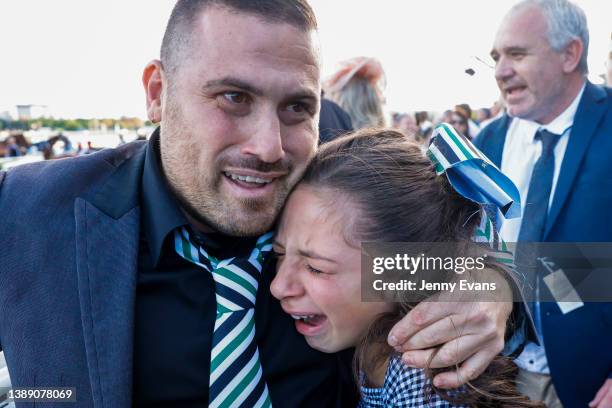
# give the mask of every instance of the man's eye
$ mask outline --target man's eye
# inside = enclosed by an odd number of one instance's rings
[[[301,103],[292,103],[287,106],[287,110],[288,110],[295,113],[301,113],[308,112],[308,108],[305,104]]]
[[[248,95],[244,93],[240,92],[227,92],[223,94],[223,97],[230,102],[236,104],[243,104],[247,102],[248,102]]]
[[[288,103],[280,112],[280,116],[282,121],[287,125],[295,125],[303,122],[312,118],[313,118],[314,112],[312,112],[310,105],[302,102]]]

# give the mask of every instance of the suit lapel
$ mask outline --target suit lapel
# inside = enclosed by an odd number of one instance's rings
[[[75,203],[76,239],[76,256],[79,297],[88,368],[94,406],[98,408],[131,406],[134,312],[136,288],[140,217],[138,203],[139,186],[145,149],[141,150],[118,167],[92,198],[76,198]]]
[[[549,215],[547,219],[544,235],[544,239],[546,239],[560,212],[571,190],[571,186],[576,178],[580,165],[584,157],[593,136],[603,116],[607,109],[607,101],[605,91],[592,84],[588,81],[581,101],[578,107],[571,131],[569,140],[563,160],[554,195]]]

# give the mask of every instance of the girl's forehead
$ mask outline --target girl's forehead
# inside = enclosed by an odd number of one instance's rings
[[[289,200],[280,225],[280,233],[285,235],[282,239],[291,239],[300,244],[319,248],[323,250],[343,248],[345,250],[350,248],[360,250],[360,246],[355,232],[356,228],[356,221],[361,214],[351,198],[347,195],[329,188],[319,188],[308,185],[297,187]]]

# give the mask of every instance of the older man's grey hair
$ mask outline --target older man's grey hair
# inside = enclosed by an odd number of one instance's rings
[[[587,61],[589,41],[589,34],[586,16],[583,10],[575,4],[567,0],[526,0],[519,3],[513,7],[512,11],[517,11],[527,6],[534,5],[541,9],[547,21],[548,29],[548,40],[552,49],[558,52],[563,51],[574,39],[580,39],[583,45],[583,50],[577,69],[585,75],[588,73],[588,65]]]

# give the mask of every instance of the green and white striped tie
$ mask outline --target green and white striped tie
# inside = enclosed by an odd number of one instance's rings
[[[234,258],[219,260],[210,255],[191,238],[187,228],[181,227],[175,231],[175,249],[180,256],[210,272],[214,278],[217,307],[211,354],[211,368],[209,386],[209,406],[226,408],[233,407],[272,407],[267,386],[264,379],[255,337],[255,302],[264,256],[271,251],[273,234],[269,233],[260,237],[248,259]]]

